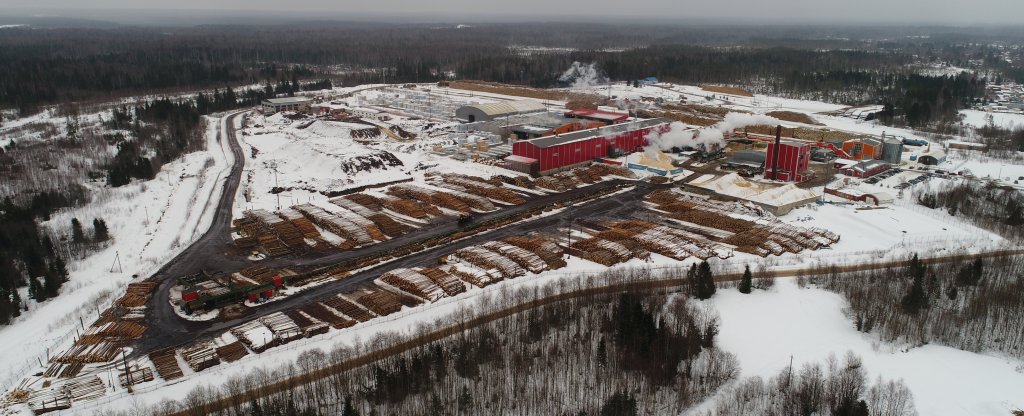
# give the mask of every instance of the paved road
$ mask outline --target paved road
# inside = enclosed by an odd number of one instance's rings
[[[630,184],[634,188],[607,198],[597,199],[557,214],[530,220],[487,232],[453,243],[426,250],[308,290],[299,295],[247,310],[238,318],[208,322],[197,322],[181,319],[168,301],[170,290],[175,284],[175,278],[200,271],[237,270],[252,263],[243,257],[228,253],[233,203],[244,165],[244,155],[236,137],[234,120],[241,112],[225,117],[225,131],[235,157],[235,163],[227,180],[210,229],[191,246],[174,258],[150,279],[160,282],[148,304],[146,319],[149,327],[139,345],[138,351],[145,352],[186,343],[202,338],[215,336],[236,325],[254,318],[302,305],[320,298],[354,290],[367,284],[384,272],[393,268],[435,265],[438,258],[455,250],[512,235],[519,235],[532,231],[552,231],[572,217],[614,216],[624,218],[642,209],[640,202],[643,195],[663,185],[621,180],[606,181],[562,193],[527,197],[527,203],[475,216],[472,223],[478,223],[536,209],[551,204],[601,193],[607,193]],[[280,257],[264,260],[259,263],[274,268],[312,268],[325,266],[365,256],[383,254],[410,243],[450,234],[460,227],[455,218],[440,218],[432,224],[412,233],[360,249]]]

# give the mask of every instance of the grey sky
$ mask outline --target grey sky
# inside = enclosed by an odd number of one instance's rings
[[[405,16],[406,21],[422,14],[425,20],[441,20],[477,17],[496,19],[509,15],[547,17],[554,19],[577,17],[589,20],[601,17],[651,17],[663,20],[716,19],[773,22],[808,23],[846,22],[853,23],[943,23],[976,25],[995,24],[1024,25],[1024,1],[1020,0],[683,0],[641,0],[621,1],[599,0],[361,0],[244,0],[98,0],[78,1],[56,0],[0,0],[0,9],[30,9],[48,14],[70,17],[66,8],[72,7],[93,18],[132,12],[157,13],[169,10],[207,10],[218,14],[228,11],[263,14],[279,10],[286,17],[303,16],[342,20],[347,16]]]

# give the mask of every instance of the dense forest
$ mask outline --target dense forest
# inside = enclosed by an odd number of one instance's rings
[[[876,270],[849,274],[826,270],[811,280],[826,289],[840,293],[849,300],[851,323],[857,330],[877,335],[884,342],[915,346],[930,343],[937,343],[972,352],[996,351],[1015,357],[1024,357],[1024,299],[1019,295],[1024,288],[1021,274],[1024,269],[1024,258],[1017,256],[986,260],[968,259],[958,262],[929,265],[920,262],[915,254],[908,267]]]
[[[853,104],[888,103],[912,125],[943,118],[963,103],[979,98],[984,76],[916,76],[911,66],[942,62],[972,68],[980,61],[997,70],[993,76],[1017,79],[1011,65],[997,59],[1002,51],[966,40],[988,40],[986,36],[949,35],[928,40],[824,40],[812,29],[757,27],[633,27],[591,24],[497,24],[457,29],[442,26],[354,24],[232,27],[9,30],[0,31],[0,108],[14,108],[26,115],[49,103],[106,99],[135,94],[260,85],[273,86],[275,94],[295,90],[296,80],[332,78],[335,84],[429,82],[451,77],[549,87],[560,85],[558,78],[574,61],[593,62],[613,80],[633,80],[649,76],[673,82],[745,85],[759,92]],[[862,37],[873,33],[873,29],[863,29]],[[988,68],[974,68],[988,74]]]

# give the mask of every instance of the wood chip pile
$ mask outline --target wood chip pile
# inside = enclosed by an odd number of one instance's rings
[[[525,203],[525,199],[520,196],[511,190],[495,186],[489,183],[472,179],[464,176],[456,175],[443,175],[443,180],[448,183],[460,186],[466,189],[471,193],[489,198],[507,204],[517,205]]]
[[[490,241],[482,245],[483,248],[490,250],[507,258],[518,264],[520,267],[533,273],[538,273],[548,269],[547,263],[537,255],[529,251],[507,243],[495,241]]]
[[[432,302],[439,300],[447,295],[436,283],[426,276],[414,270],[406,268],[399,268],[387,272],[381,275],[379,279],[381,281],[413,295]]]
[[[219,364],[220,360],[213,347],[209,342],[201,342],[181,350],[182,357],[191,369],[197,372]]]
[[[372,313],[350,301],[339,296],[333,296],[322,301],[323,304],[337,311],[346,316],[361,322],[365,322],[372,319],[376,316]]]
[[[427,268],[420,271],[421,274],[427,277],[442,289],[448,296],[453,296],[466,291],[465,283],[454,276],[438,268]]]
[[[452,260],[457,261],[464,262],[486,271],[495,271],[499,272],[502,278],[507,279],[521,275],[525,272],[519,265],[505,257],[492,251],[484,249],[479,247],[471,246],[456,251],[450,256]]]
[[[149,354],[149,358],[153,362],[158,375],[165,380],[173,380],[184,376],[175,356],[175,350],[171,348],[153,352]]]
[[[304,335],[300,327],[292,320],[282,312],[277,312],[260,318],[258,320],[271,330],[278,344],[284,344],[302,338]]]

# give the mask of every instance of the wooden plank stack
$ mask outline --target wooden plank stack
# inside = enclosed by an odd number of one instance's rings
[[[165,349],[153,352],[149,354],[149,358],[153,362],[159,376],[165,380],[173,380],[182,377],[183,375],[175,356],[175,350],[171,348],[172,349]]]
[[[216,365],[221,362],[215,351],[212,344],[208,342],[201,342],[181,350],[181,354],[186,363],[195,371],[198,372]]]

